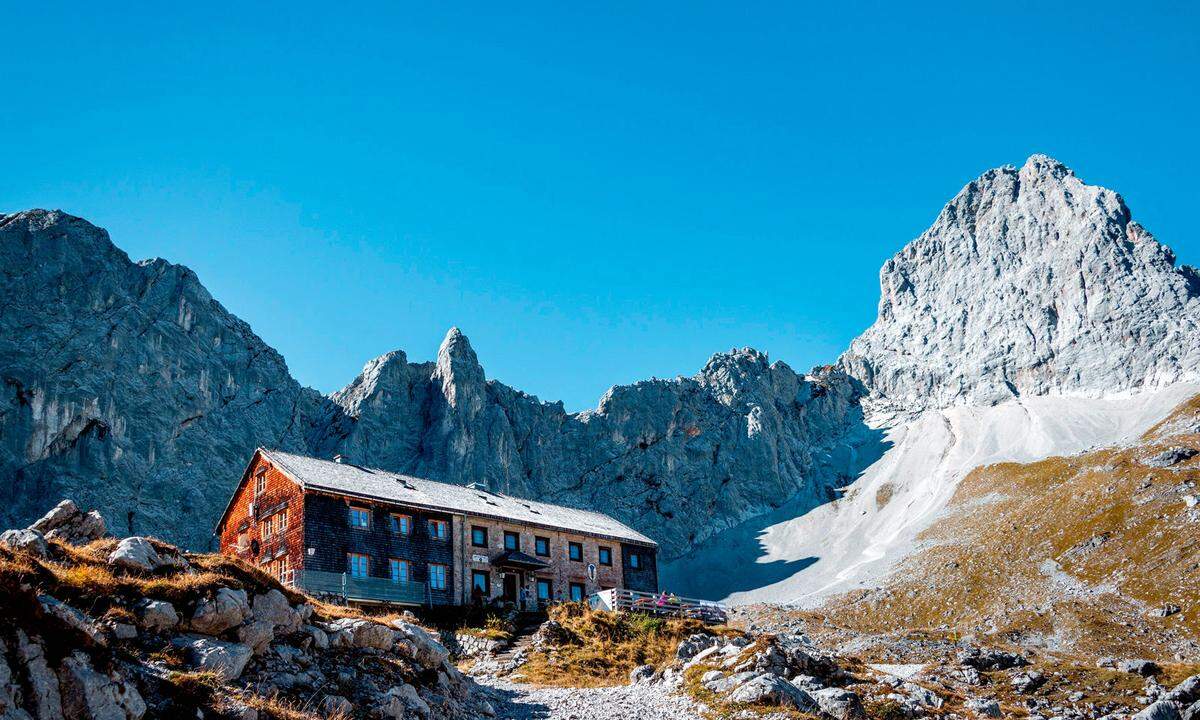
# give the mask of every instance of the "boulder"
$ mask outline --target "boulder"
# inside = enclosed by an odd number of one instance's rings
[[[431,715],[429,705],[418,694],[415,688],[410,684],[405,684],[391,688],[387,691],[387,695],[399,699],[403,705],[407,712],[404,717],[408,717],[414,715],[420,718],[427,718]]]
[[[7,720],[33,720],[29,713],[19,706],[19,700],[22,696],[22,691],[18,680],[7,663],[7,645],[0,639],[0,718]]]
[[[322,713],[327,717],[340,715],[349,717],[353,709],[353,705],[348,699],[340,695],[326,695],[320,702],[319,707]]]
[[[974,668],[981,671],[1002,670],[1025,666],[1030,663],[1023,655],[993,649],[971,648],[960,653],[958,657],[958,663],[963,666]]]
[[[632,670],[630,676],[630,684],[640,684],[649,683],[653,678],[656,671],[653,665],[646,664],[637,667]]]
[[[741,684],[727,696],[728,701],[738,703],[776,705],[797,710],[806,713],[817,713],[820,708],[812,696],[777,675],[761,674]]]
[[[822,713],[838,720],[859,720],[865,717],[865,712],[859,696],[855,693],[841,688],[827,688],[814,691],[808,691],[809,696],[816,702]]]
[[[981,716],[997,718],[1002,717],[1002,712],[999,704],[996,700],[983,698],[974,698],[968,700],[965,704],[966,708]]]
[[[187,569],[190,565],[177,551],[159,550],[145,537],[133,536],[122,539],[108,557],[107,562],[111,565],[125,569],[151,573],[165,568],[176,569]]]
[[[249,647],[254,655],[262,655],[268,648],[275,636],[274,627],[271,622],[256,619],[241,625],[238,629],[238,641]]]
[[[338,635],[346,634],[349,638],[349,644],[355,647],[364,648],[373,648],[381,650],[391,649],[396,639],[396,634],[388,627],[379,623],[359,618],[342,618],[330,623]]]
[[[106,531],[106,525],[101,515],[96,510],[83,514],[71,500],[64,500],[28,528],[42,533],[46,539],[56,539],[73,544],[84,544],[102,537]]]
[[[192,635],[190,636],[180,636],[172,640],[172,645],[184,651],[188,662],[195,669],[213,672],[224,680],[232,680],[239,677],[252,656],[251,648],[243,644],[220,641],[210,637]]]
[[[106,634],[89,618],[79,611],[48,595],[38,595],[38,601],[43,611],[48,615],[55,617],[61,622],[87,638],[90,643],[101,646],[105,646],[109,643]]]
[[[202,601],[197,606],[189,623],[190,629],[200,633],[214,636],[240,624],[250,616],[251,610],[244,590],[222,587],[217,590],[213,597]]]
[[[676,657],[681,660],[689,660],[700,652],[720,643],[720,639],[713,635],[705,633],[695,633],[679,643],[676,652]]]
[[[405,641],[414,660],[425,667],[436,667],[449,657],[449,651],[432,635],[421,627],[403,620],[394,620],[391,625],[399,634],[398,641]]]
[[[1159,666],[1153,661],[1144,659],[1130,659],[1121,661],[1117,665],[1117,669],[1122,672],[1140,675],[1144,677],[1148,677],[1157,674],[1160,670]]]
[[[138,603],[134,609],[135,616],[139,625],[148,630],[159,632],[171,630],[179,624],[180,618],[173,605],[165,601],[146,599]]]
[[[40,719],[58,718],[63,717],[61,698],[58,679],[49,668],[46,660],[45,651],[40,638],[27,636],[19,627],[16,631],[18,658],[25,667],[26,678],[32,702],[26,701],[26,706],[32,706],[34,716]]]
[[[758,676],[758,674],[752,671],[737,673],[732,675],[726,676],[718,671],[712,671],[720,673],[714,678],[704,682],[706,688],[715,693],[722,694],[730,692],[738,687],[742,684]],[[710,671],[706,676],[712,674]]]
[[[1196,449],[1184,446],[1179,446],[1166,449],[1148,457],[1141,462],[1146,465],[1151,467],[1162,468],[1170,467],[1193,457],[1200,453]]]
[[[37,530],[29,529],[12,529],[0,533],[0,544],[13,550],[23,552],[43,558],[49,557],[49,546],[43,534]]]
[[[300,630],[311,639],[311,646],[316,649],[321,650],[327,649],[330,645],[329,635],[324,630],[312,625],[304,625]]]
[[[87,656],[78,650],[62,660],[58,673],[63,713],[65,717],[83,720],[140,720],[148,709],[133,683],[126,683],[118,674],[106,675],[94,670]]]
[[[1181,714],[1182,720],[1200,720],[1200,699],[1186,708]]]
[[[1187,706],[1197,701],[1200,701],[1200,674],[1189,677],[1172,688],[1162,699],[1174,701],[1184,706]]]
[[[1131,717],[1131,720],[1183,720],[1177,703],[1167,700],[1160,700],[1151,704]]]
[[[1035,671],[1029,671],[1027,672],[1020,672],[1013,676],[1010,682],[1015,691],[1022,693],[1031,693],[1045,683],[1045,678],[1042,673]]]
[[[294,632],[299,629],[303,621],[301,614],[291,606],[286,596],[279,590],[273,588],[266,593],[254,595],[252,612],[255,620],[270,623],[276,632],[285,633]]]

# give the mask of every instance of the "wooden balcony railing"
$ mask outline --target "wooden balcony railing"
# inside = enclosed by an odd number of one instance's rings
[[[594,609],[629,612],[639,612],[659,616],[697,619],[710,624],[720,624],[727,621],[727,615],[724,607],[717,603],[698,599],[659,594],[648,593],[617,588],[603,591],[589,596],[589,605]]]

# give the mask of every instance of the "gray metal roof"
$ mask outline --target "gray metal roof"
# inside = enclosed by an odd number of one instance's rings
[[[605,536],[620,540],[658,546],[653,540],[605,514],[519,498],[487,490],[482,490],[405,475],[389,471],[271,450],[259,449],[265,456],[307,489],[313,489],[471,515],[483,516],[557,528],[572,532]]]

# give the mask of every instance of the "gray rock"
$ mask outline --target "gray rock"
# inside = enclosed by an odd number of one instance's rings
[[[1152,467],[1163,468],[1170,467],[1200,454],[1200,451],[1190,447],[1182,446],[1165,449],[1148,457],[1143,460],[1143,464]]]
[[[1200,274],[1186,266],[1176,267],[1174,254],[1135,221],[1118,193],[1081,182],[1069,169],[1051,158],[1035,154],[1019,169],[1007,167],[989,171],[970,183],[946,206],[931,227],[887,262],[880,272],[881,297],[876,323],[852,343],[839,365],[871,389],[867,405],[872,411],[903,414],[955,405],[994,403],[1017,396],[1057,394],[1096,394],[1198,379],[1200,348],[1195,329],[1200,323]]]
[[[321,701],[319,705],[321,712],[326,716],[335,716],[337,715],[350,716],[353,709],[353,704],[345,697],[338,695],[326,695]]]
[[[180,618],[173,605],[165,601],[145,599],[135,606],[135,616],[139,625],[149,630],[157,632],[172,630],[179,624]]]
[[[656,670],[654,666],[649,664],[636,667],[630,673],[630,680],[631,684],[638,684],[649,683],[654,677]]]
[[[998,718],[1003,716],[999,703],[995,700],[989,699],[974,698],[968,700],[964,705],[969,709],[982,716]]]
[[[249,647],[254,655],[262,655],[268,648],[275,636],[274,631],[274,625],[268,621],[255,619],[242,625],[238,629],[238,641]]]
[[[197,606],[189,623],[189,627],[194,631],[210,635],[217,635],[240,624],[250,616],[251,610],[244,590],[220,587],[212,598],[201,601]]]
[[[243,644],[220,641],[210,637],[194,636],[180,636],[172,640],[172,645],[184,651],[190,665],[196,669],[213,672],[226,681],[239,678],[252,655],[251,649]]]
[[[704,684],[706,688],[716,693],[721,694],[730,692],[738,687],[742,684],[760,675],[752,671],[736,673],[728,676],[722,674],[705,682]]]
[[[399,698],[403,704],[407,712],[421,718],[427,718],[430,714],[430,710],[429,706],[418,694],[415,688],[411,684],[406,684],[389,689],[387,695],[394,697]]]
[[[1118,663],[1117,668],[1119,671],[1148,677],[1157,674],[1161,668],[1153,661],[1142,659],[1127,659]]]
[[[264,594],[259,594],[254,597],[252,612],[255,620],[268,623],[277,631],[281,633],[290,633],[299,629],[303,621],[300,613],[293,609],[286,596],[277,589],[272,589]]]
[[[775,675],[761,674],[743,683],[727,695],[727,700],[734,703],[763,704],[777,705],[798,710],[801,712],[812,713],[819,711],[818,703],[806,692],[794,686],[785,679]]]
[[[411,657],[420,664],[426,667],[436,667],[442,664],[449,656],[449,651],[432,635],[417,625],[401,620],[395,620],[390,625],[398,632],[397,643],[406,646],[401,649],[411,653]]]
[[[1200,699],[1186,708],[1181,714],[1182,720],[1200,720]]]
[[[317,627],[310,625],[304,625],[300,630],[311,638],[312,647],[319,650],[327,649],[330,645],[329,636],[325,631]]]
[[[1178,704],[1170,701],[1162,700],[1153,703],[1134,715],[1131,720],[1182,720]]]
[[[48,595],[39,595],[38,599],[43,611],[87,638],[86,642],[105,647],[108,643],[106,634],[88,617],[79,611]]]
[[[690,636],[679,643],[676,652],[676,658],[683,660],[689,660],[702,651],[718,645],[721,641],[716,636],[705,633],[698,633]]]
[[[87,656],[81,652],[77,651],[63,659],[58,673],[64,717],[85,720],[138,720],[145,714],[147,707],[134,685],[123,681],[119,676],[105,675],[94,670]]]
[[[0,544],[14,550],[28,553],[44,559],[49,556],[49,545],[41,532],[31,529],[12,529],[0,533]]]
[[[178,553],[166,552],[160,553],[148,539],[140,536],[133,536],[122,539],[108,557],[107,562],[112,565],[127,569],[145,572],[154,572],[165,568],[184,569],[188,567],[187,561]]]
[[[840,688],[826,688],[807,692],[817,704],[823,713],[838,720],[857,720],[866,716],[860,698],[856,693]]]
[[[39,638],[30,638],[19,627],[16,631],[17,641],[17,654],[20,661],[24,666],[26,679],[30,690],[32,703],[27,702],[26,707],[32,706],[33,715],[40,720],[49,720],[63,717],[62,705],[58,679],[48,666],[44,649]]]
[[[95,511],[82,513],[72,500],[67,499],[60,502],[48,512],[28,527],[42,534],[48,539],[56,539],[73,544],[83,544],[102,537],[106,531],[106,525],[100,514]]]
[[[1188,706],[1194,702],[1200,700],[1200,673],[1187,678],[1172,688],[1162,699],[1174,701],[1179,703],[1184,706]]]
[[[23,694],[19,678],[14,674],[7,661],[8,647],[0,638],[0,718],[7,720],[34,720],[27,711],[20,706],[19,700]]]
[[[396,635],[390,628],[377,622],[356,618],[340,618],[330,624],[338,634],[344,633],[349,635],[351,645],[360,648],[373,648],[383,650],[391,649],[395,641]]]

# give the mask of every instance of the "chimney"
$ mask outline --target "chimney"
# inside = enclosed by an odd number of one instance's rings
[[[345,456],[341,453],[333,455],[333,461],[339,464],[343,464],[345,460]]]

